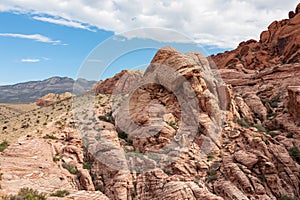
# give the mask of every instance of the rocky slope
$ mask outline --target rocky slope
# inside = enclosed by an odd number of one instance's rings
[[[270,67],[279,64],[289,64],[293,63],[300,62],[300,14],[299,7],[300,9],[300,4],[298,4],[297,8],[289,13],[289,19],[285,19],[280,21],[275,21],[269,25],[268,30],[262,32],[259,41],[251,40],[244,42],[240,43],[238,47],[234,50],[212,56],[212,58],[216,64],[220,68],[233,68],[241,70],[247,69],[258,70]]]
[[[67,92],[73,92],[74,84],[76,88],[76,94],[81,94],[85,92],[91,88],[95,83],[94,81],[88,81],[84,79],[79,79],[75,81],[73,79],[65,77],[54,77],[41,81],[33,81],[12,85],[4,86],[0,86],[0,103],[33,103],[37,99],[49,93],[54,93],[59,94]]]
[[[100,109],[100,118],[107,122],[94,123],[92,127],[90,123],[81,124],[88,152],[88,158],[93,161],[91,172],[94,179],[94,184],[101,186],[103,192],[111,199],[262,199],[299,198],[300,170],[298,154],[290,153],[300,147],[298,118],[293,117],[299,101],[298,90],[293,87],[293,93],[288,95],[287,86],[299,83],[299,65],[286,65],[270,68],[257,73],[242,76],[236,73],[229,73],[225,82],[231,83],[236,94],[232,92],[231,86],[223,83],[209,66],[209,62],[202,55],[195,53],[181,54],[177,51],[168,47],[158,51],[143,77],[142,82],[136,85],[137,89],[115,107],[113,114],[108,107]],[[195,107],[183,106],[184,102],[195,103]],[[172,79],[172,73],[179,73]],[[221,71],[222,76],[229,70]],[[168,73],[167,79],[164,73]]]

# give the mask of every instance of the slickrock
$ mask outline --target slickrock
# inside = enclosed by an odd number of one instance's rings
[[[67,174],[64,169],[60,168],[53,160],[52,148],[50,143],[43,139],[29,139],[23,141],[22,144],[17,143],[10,145],[8,149],[1,153],[1,157],[0,162],[2,176],[1,185],[2,189],[0,191],[2,194],[6,194],[17,193],[19,189],[25,186],[29,186],[32,188],[42,192],[51,193],[57,190],[64,190],[73,191],[77,189],[77,185],[70,181],[70,175]]]

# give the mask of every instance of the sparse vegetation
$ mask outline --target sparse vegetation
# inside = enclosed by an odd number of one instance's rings
[[[282,196],[278,199],[281,200],[294,200],[294,198],[286,196],[286,195]]]
[[[178,128],[178,127],[175,122],[171,121],[167,123],[169,124],[168,125],[172,127],[173,129],[177,130]]]
[[[86,169],[90,170],[92,166],[93,162],[91,161],[86,161],[85,163],[84,161],[83,168]]]
[[[2,200],[46,200],[46,194],[38,192],[39,191],[29,188],[21,188],[18,193],[17,195],[11,195],[2,197]]]
[[[266,180],[265,176],[263,174],[259,174],[258,177],[259,178],[261,182],[265,182]]]
[[[69,195],[71,193],[69,191],[65,190],[59,190],[53,193],[49,195],[51,196],[60,197],[64,197]]]
[[[262,125],[258,124],[254,124],[253,126],[260,132],[267,132],[267,131]]]
[[[113,111],[109,112],[104,115],[102,115],[98,116],[98,119],[102,121],[108,122],[114,124],[115,124],[115,121],[112,116],[112,112]]]
[[[78,171],[76,167],[73,166],[66,163],[64,163],[63,162],[62,167],[66,169],[72,174],[77,174]]]
[[[207,155],[207,159],[210,161],[214,159],[214,155],[212,153],[208,153]]]
[[[58,138],[56,136],[47,134],[42,138],[47,139],[57,140]]]
[[[286,136],[288,138],[293,138],[293,133],[292,132],[288,132]]]
[[[97,191],[103,191],[101,186],[97,185],[95,187],[96,192]]]
[[[9,145],[7,141],[5,140],[1,143],[0,144],[0,152],[4,151]]]
[[[267,138],[263,137],[261,137],[262,141],[267,145],[269,144],[269,140]]]
[[[240,118],[242,119],[237,119],[236,122],[241,126],[247,128],[251,127],[250,126],[249,122],[247,118]]]
[[[298,164],[300,164],[300,152],[298,148],[294,146],[293,148],[292,146],[289,150],[289,154],[295,159]]]
[[[210,182],[214,181],[218,179],[217,171],[212,169],[211,169],[207,171],[207,177],[208,175],[207,181]]]
[[[56,156],[54,158],[53,156],[53,161],[56,162],[60,161],[60,158]]]

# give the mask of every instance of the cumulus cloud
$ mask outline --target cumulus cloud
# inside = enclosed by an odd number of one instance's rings
[[[258,0],[194,0],[176,1],[164,0],[160,1],[152,0],[147,1],[131,0],[104,0],[100,1],[94,0],[76,0],[72,1],[64,0],[45,0],[41,1],[29,0],[24,1],[14,0],[1,0],[0,7],[0,11],[15,11],[40,16],[38,17],[33,17],[37,20],[85,29],[89,29],[90,26],[94,26],[100,29],[109,30],[118,33],[142,27],[161,27],[175,30],[184,34],[205,45],[209,45],[226,48],[234,48],[240,41],[253,38],[258,39],[261,31],[267,28],[270,23],[275,20],[279,20],[287,17],[288,11],[294,9],[298,1],[296,0],[283,1],[273,0],[266,0],[262,1]],[[154,34],[147,34],[143,33],[138,37],[147,37]],[[54,17],[43,17],[43,13]],[[170,40],[170,37],[163,37]]]
[[[61,42],[58,40],[53,40],[45,36],[38,34],[23,34],[7,33],[0,33],[0,36],[5,37],[10,37],[26,39],[34,40],[38,42],[49,43],[55,44],[59,44]]]
[[[24,59],[21,59],[21,62],[26,63],[35,63],[40,62],[40,59],[37,59],[28,58]]]

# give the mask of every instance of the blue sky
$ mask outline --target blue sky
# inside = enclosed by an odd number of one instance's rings
[[[249,1],[227,0],[221,6],[219,0],[205,1],[188,0],[183,2],[179,1],[148,1],[143,4],[138,1],[118,0],[114,1],[104,0],[100,2],[92,0],[87,1],[79,0],[71,2],[66,0],[51,0],[37,1],[29,0],[21,2],[16,0],[1,0],[0,5],[0,85],[17,83],[32,80],[40,80],[55,76],[67,76],[73,78],[80,77],[99,80],[111,76],[123,69],[132,69],[145,68],[159,47],[169,45],[174,46],[183,52],[192,51],[199,51],[207,55],[234,48],[242,41],[253,38],[258,39],[260,32],[266,29],[267,25],[274,20],[285,18],[289,10],[293,10],[298,1],[291,0],[287,3],[269,0],[267,4],[255,0]],[[140,29],[146,27],[155,27],[155,29]]]

